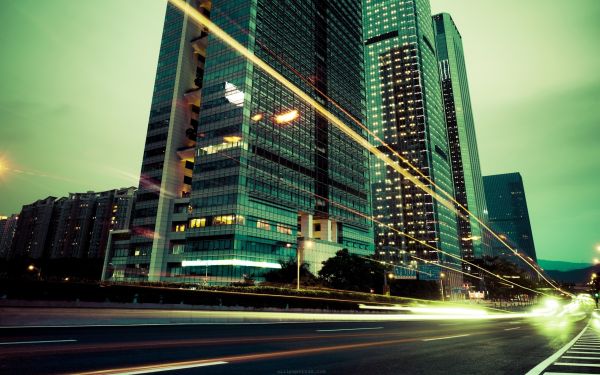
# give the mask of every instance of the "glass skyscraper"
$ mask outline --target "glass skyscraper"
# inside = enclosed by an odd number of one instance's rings
[[[497,233],[512,247],[517,250],[524,253],[534,261],[537,262],[537,258],[534,244],[522,177],[519,172],[486,176],[483,177],[486,198],[489,212],[489,221],[493,230]],[[521,264],[522,261],[513,256],[512,252],[508,249],[498,240],[492,241],[495,255],[505,255],[513,258],[517,264]]]
[[[370,130],[445,191],[454,194],[451,162],[451,152],[449,147],[436,51],[436,40],[428,0],[365,0],[363,9],[367,103],[367,117]],[[382,162],[375,160],[372,168],[374,217],[385,225],[376,224],[376,243],[378,254],[383,258],[404,263],[421,270],[419,278],[439,278],[440,268],[419,262],[409,255],[413,255],[431,262],[447,263],[458,269],[461,262],[435,251],[431,247],[440,249],[451,254],[460,255],[456,214]],[[385,147],[379,148],[415,176],[408,166]],[[460,274],[450,272],[451,287],[460,286],[463,282]],[[430,245],[429,247],[399,234],[387,226],[392,227]],[[420,176],[421,181],[434,190],[438,189]]]
[[[374,251],[367,152],[283,86],[168,4],[138,196],[129,245],[125,247],[122,233],[118,239],[120,256],[113,250],[104,279],[200,282],[223,284],[249,277],[259,277],[266,271],[279,267],[279,261],[300,256],[315,273],[323,262],[341,248],[366,255]],[[352,124],[349,115],[363,122],[365,113],[361,5],[360,0],[312,1],[273,0],[209,1],[187,1],[251,51],[366,137],[364,130]]]
[[[448,129],[450,158],[453,172],[456,200],[482,221],[487,222],[487,210],[477,146],[476,136],[470,97],[461,35],[450,15],[444,13],[433,16],[436,39],[437,54],[439,63],[446,121]],[[487,251],[488,236],[483,232],[484,228],[470,215],[465,213],[467,220],[463,219],[459,220],[459,234],[461,251],[463,259],[471,261],[475,258],[481,258]],[[465,270],[470,271],[470,266],[464,264]]]

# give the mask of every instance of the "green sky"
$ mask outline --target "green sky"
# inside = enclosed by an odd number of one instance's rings
[[[9,214],[18,211],[22,205],[50,195],[60,196],[73,192],[137,185],[165,7],[165,0],[2,0],[0,6],[0,159],[11,168],[0,175],[0,213]],[[593,245],[600,242],[600,41],[600,1],[596,0],[432,0],[433,12],[447,11],[452,14],[463,36],[483,172],[489,174],[520,171],[524,179],[538,258],[589,262],[594,255]]]

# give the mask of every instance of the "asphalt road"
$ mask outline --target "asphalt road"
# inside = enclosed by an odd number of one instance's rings
[[[320,322],[301,322],[221,323],[161,325],[31,328],[0,328],[0,374],[45,374],[78,373],[107,370],[111,373],[131,374],[161,371],[165,374],[392,374],[524,374],[576,337],[586,326],[588,319],[572,322],[544,320],[538,318],[471,321],[441,320],[434,321]]]

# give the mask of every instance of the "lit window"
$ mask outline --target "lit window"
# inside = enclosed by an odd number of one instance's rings
[[[271,230],[271,225],[264,221],[260,220],[258,221],[257,222],[257,228],[265,230]]]
[[[206,226],[206,218],[195,218],[190,220],[190,228],[201,228]]]
[[[175,227],[175,232],[184,232],[186,229],[186,225],[184,224],[176,224]]]
[[[292,234],[292,229],[289,227],[283,225],[279,225],[279,223],[276,228],[277,230],[277,232],[290,235]]]

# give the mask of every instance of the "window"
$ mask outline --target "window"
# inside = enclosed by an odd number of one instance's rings
[[[172,254],[183,254],[185,250],[185,245],[183,244],[174,244],[172,248]]]
[[[292,234],[292,229],[289,227],[282,225],[278,224],[276,228],[277,230],[277,232],[290,235]]]
[[[201,228],[206,226],[206,218],[195,218],[190,220],[190,225],[189,223],[190,228]]]
[[[271,225],[264,221],[260,220],[258,221],[257,222],[257,228],[267,230],[271,230]]]
[[[186,225],[184,224],[176,224],[175,227],[175,232],[184,232],[186,229]]]
[[[221,216],[217,216],[213,217],[212,225],[214,226],[223,225],[229,225],[236,224],[236,215],[223,215]],[[240,222],[241,216],[238,216],[238,220],[237,223],[241,224]]]

